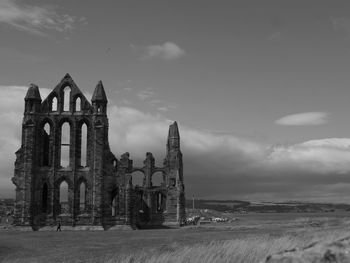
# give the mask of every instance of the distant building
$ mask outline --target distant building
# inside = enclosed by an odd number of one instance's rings
[[[37,86],[31,83],[25,98],[25,108],[22,126],[22,145],[16,153],[15,171],[12,180],[16,187],[16,197],[14,219],[14,224],[18,226],[31,226],[34,230],[53,224],[60,219],[63,226],[93,226],[98,229],[108,229],[114,226],[124,225],[132,227],[147,227],[165,225],[182,225],[185,221],[185,200],[182,157],[179,132],[176,121],[170,126],[167,143],[167,153],[162,167],[156,167],[152,153],[147,153],[143,167],[134,167],[128,153],[124,153],[119,160],[110,150],[108,139],[107,98],[101,80],[97,85],[90,103],[74,82],[70,75],[66,75],[43,102]],[[132,177],[137,170],[143,174],[143,185],[133,186]],[[153,185],[152,178],[155,173],[161,173],[162,181],[161,185]],[[65,193],[66,200],[62,199]],[[62,193],[66,186],[66,192]]]

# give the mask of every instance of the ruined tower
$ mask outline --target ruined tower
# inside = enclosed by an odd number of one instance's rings
[[[167,193],[167,210],[165,214],[166,218],[166,221],[175,223],[184,224],[186,219],[185,214],[185,203],[184,188],[183,173],[182,154],[180,148],[180,137],[177,122],[174,122],[169,128],[167,143],[167,155],[164,161],[164,166],[166,169],[166,182],[168,190]]]
[[[162,225],[177,226],[183,224],[185,217],[185,204],[182,159],[180,148],[180,139],[177,123],[170,125],[167,146],[167,152],[163,167],[156,167],[153,155],[148,152],[142,167],[134,167],[128,153],[123,154],[119,161],[110,150],[108,139],[107,97],[102,82],[99,80],[90,103],[68,73],[42,102],[37,85],[31,84],[25,98],[25,108],[22,126],[22,140],[20,149],[16,153],[15,172],[12,180],[16,187],[16,196],[14,225],[36,229],[47,228],[59,219],[64,227],[76,227],[92,229],[112,229],[124,226],[136,228],[154,227]],[[134,172],[141,172],[144,177],[142,186],[133,185],[132,178]],[[155,173],[162,173],[162,181],[160,185],[153,185],[153,177]]]

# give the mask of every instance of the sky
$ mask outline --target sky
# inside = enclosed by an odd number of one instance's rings
[[[26,91],[30,83],[38,84],[43,99],[68,72],[89,99],[98,81],[102,80],[108,97],[109,137],[112,151],[117,157],[128,150],[136,165],[141,165],[146,153],[151,150],[160,166],[164,157],[168,125],[175,120],[179,123],[182,150],[184,157],[184,174],[187,197],[265,201],[278,200],[294,200],[350,203],[350,62],[350,1],[252,0],[133,1],[33,0],[0,0],[0,123],[0,197],[14,197],[14,186],[11,182],[14,167],[15,151],[20,147],[21,125]]]

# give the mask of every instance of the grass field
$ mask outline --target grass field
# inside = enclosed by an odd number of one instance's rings
[[[119,262],[232,262],[236,263],[243,262],[260,262],[269,254],[295,247],[302,247],[315,241],[322,240],[332,241],[341,237],[350,236],[350,213],[326,213],[321,214],[250,214],[239,216],[239,220],[230,224],[222,224],[188,227],[178,229],[102,231],[23,232],[8,230],[0,230],[0,262]]]

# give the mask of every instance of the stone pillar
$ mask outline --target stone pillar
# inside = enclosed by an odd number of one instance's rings
[[[166,203],[166,210],[164,213],[165,220],[165,224],[172,225],[182,225],[186,217],[185,210],[185,198],[183,176],[183,171],[182,154],[180,148],[180,139],[178,127],[175,121],[169,128],[169,132],[167,144],[167,156],[164,161],[164,165],[166,174],[167,198]]]
[[[94,155],[93,160],[93,165],[92,178],[93,176],[92,185],[92,225],[102,225],[102,199],[103,167],[104,145],[104,127],[102,122],[95,122],[94,132],[93,145],[94,149],[93,150]]]
[[[132,225],[132,208],[133,210],[132,201],[132,190],[133,192],[132,186],[131,177],[129,174],[129,179],[126,185],[126,190],[125,207],[125,212],[126,224],[128,225]]]
[[[33,164],[35,140],[35,125],[32,120],[28,120],[24,126],[23,133],[24,131],[23,156],[23,178],[20,179],[24,180],[20,183],[20,195],[21,197],[19,201],[20,205],[21,212],[20,219],[20,225],[26,226],[30,226],[32,223],[32,216],[34,208],[34,192],[32,188],[34,184],[33,171],[34,169]]]

